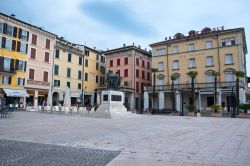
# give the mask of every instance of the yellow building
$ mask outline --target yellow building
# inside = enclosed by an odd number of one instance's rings
[[[246,72],[246,62],[245,57],[247,53],[247,49],[244,28],[240,28],[224,30],[224,27],[211,29],[209,28],[205,28],[200,31],[191,30],[187,36],[180,33],[178,33],[173,37],[167,37],[164,41],[151,44],[152,50],[152,67],[158,69],[156,76],[156,91],[158,94],[154,104],[159,109],[172,109],[171,88],[171,76],[175,76],[176,80],[174,82],[175,86],[174,90],[176,102],[175,107],[177,111],[180,111],[182,107],[185,110],[187,104],[190,104],[191,100],[190,88],[191,78],[186,74],[190,71],[197,71],[198,74],[195,80],[195,99],[196,107],[200,110],[208,110],[208,107],[215,104],[214,89],[214,77],[212,74],[212,70],[220,73],[218,80],[217,99],[216,104],[225,107],[229,112],[229,108],[232,104],[232,89],[235,93],[235,77],[233,73],[234,70]],[[241,103],[245,102],[245,94],[247,85],[246,78],[242,78],[240,86],[240,101]],[[150,103],[148,93],[152,93],[152,87],[147,87],[144,96],[144,100],[145,109],[151,107],[151,101]],[[183,95],[183,101],[181,101],[181,92]]]
[[[9,106],[15,106],[18,104],[24,104],[25,99],[28,95],[24,89],[25,77],[28,46],[29,35],[29,31],[27,27],[21,22],[15,19],[14,15],[10,16],[0,13],[0,106],[6,104]]]
[[[83,51],[75,44],[71,43],[67,41],[62,38],[57,38],[55,47],[55,51],[53,61],[53,75],[52,98],[52,105],[59,105],[59,103],[62,105],[65,98],[67,88],[71,99],[71,105],[76,105],[78,101],[79,103],[81,99],[80,95],[81,96],[83,93]]]
[[[104,86],[105,84],[106,60],[105,56],[101,54],[101,52],[96,50],[95,48],[93,49],[86,46],[84,46],[85,55],[84,60],[84,104],[87,106],[92,106],[97,104],[97,89]]]

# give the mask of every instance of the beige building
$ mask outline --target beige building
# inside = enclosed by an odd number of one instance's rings
[[[163,108],[171,109],[172,107],[170,91],[171,93],[171,76],[175,76],[177,79],[173,82],[179,86],[175,86],[176,110],[180,111],[183,107],[185,111],[185,105],[189,104],[191,95],[190,92],[190,82],[191,80],[186,73],[190,71],[197,71],[198,74],[195,80],[195,99],[196,107],[200,110],[207,110],[209,106],[214,105],[214,78],[211,73],[212,71],[216,71],[220,73],[218,80],[218,100],[216,104],[225,106],[225,109],[229,108],[232,99],[231,94],[235,92],[235,77],[232,70],[234,70],[246,72],[246,62],[245,58],[247,53],[247,49],[244,28],[229,29],[225,31],[224,27],[211,29],[206,27],[199,32],[191,30],[187,36],[180,33],[178,33],[173,37],[167,37],[164,41],[151,44],[152,50],[152,64],[153,68],[158,68],[158,72],[156,74],[156,91],[158,95],[155,101],[155,104],[158,109],[165,109]],[[246,78],[242,78],[240,86],[240,103],[245,102],[245,94],[247,85]],[[145,109],[151,107],[152,102],[149,102],[150,98],[148,94],[152,93],[152,87],[147,87],[144,96]],[[183,101],[181,101],[181,92],[183,95]]]
[[[52,105],[57,105],[61,104],[62,105],[65,98],[66,91],[68,90],[69,96],[71,100],[71,105],[75,105],[82,100],[80,96],[83,94],[82,88],[83,90],[83,51],[75,44],[71,43],[67,41],[62,38],[57,38],[55,48],[55,50],[53,62],[53,75],[52,98]]]

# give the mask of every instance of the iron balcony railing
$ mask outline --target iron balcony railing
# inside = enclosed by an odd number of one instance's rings
[[[210,89],[215,87],[215,85],[212,81],[211,83],[195,83],[194,86],[195,89]],[[228,88],[236,87],[236,81],[231,81],[233,82],[218,82],[217,84],[217,88],[227,89]],[[180,90],[191,89],[191,83],[186,83],[188,84],[175,84],[173,89],[176,90]],[[155,87],[155,91],[171,91],[172,85],[156,85]],[[145,89],[147,91],[153,91],[153,86],[146,86]],[[244,88],[244,84],[243,82],[239,82],[239,86]]]

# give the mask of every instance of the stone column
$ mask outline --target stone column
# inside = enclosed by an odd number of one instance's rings
[[[161,90],[158,94],[159,108],[159,109],[163,109],[164,107],[164,92],[162,91]]]
[[[201,112],[201,95],[199,91],[198,100],[198,108]]]
[[[134,94],[132,93],[131,92],[130,101],[130,110],[134,110],[135,108],[134,104],[135,102]]]
[[[180,112],[181,110],[181,95],[179,91],[176,91],[175,96],[175,105],[176,111]]]
[[[144,102],[143,100],[144,104],[144,112],[148,107],[149,109],[149,96],[147,91],[144,91],[144,100],[143,98]]]
[[[100,105],[101,103],[101,92],[96,92],[97,94],[97,105]]]
[[[94,106],[94,97],[95,91],[91,96],[91,102],[90,100],[91,106]]]
[[[35,109],[38,105],[38,90],[35,90],[34,103],[34,107]]]

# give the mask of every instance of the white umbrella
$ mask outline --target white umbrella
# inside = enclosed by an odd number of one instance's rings
[[[71,99],[69,89],[67,86],[64,98],[64,106],[66,107],[70,107],[71,105]]]

